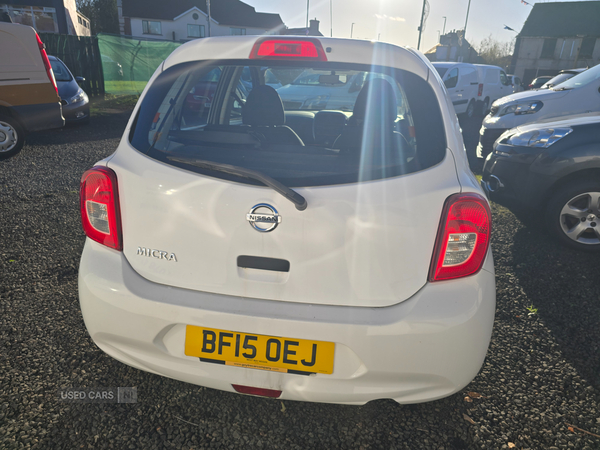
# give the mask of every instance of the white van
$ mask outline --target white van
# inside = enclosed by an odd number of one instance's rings
[[[464,113],[468,117],[473,117],[477,110],[479,79],[477,68],[473,64],[449,62],[435,62],[433,65],[440,75],[444,83],[452,101],[456,114],[460,114]]]
[[[538,122],[551,118],[600,111],[600,64],[549,89],[533,90],[512,94],[492,104],[490,114],[484,119],[480,134],[480,140],[477,150],[478,157],[485,158],[492,150],[494,142],[507,130],[530,122]]]
[[[44,45],[33,28],[24,25],[0,22],[0,160],[6,159],[18,153],[24,144],[26,133],[30,132],[62,127],[64,123],[61,106],[56,83]]]
[[[491,104],[498,99],[513,93],[513,87],[504,70],[497,66],[485,65],[476,64],[475,66],[479,73],[479,78],[481,85],[478,94],[478,99],[481,103],[481,110],[484,114],[488,111]]]

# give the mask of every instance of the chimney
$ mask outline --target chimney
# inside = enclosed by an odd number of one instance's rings
[[[320,21],[315,18],[315,19],[310,20],[309,25],[308,35],[317,36],[319,35],[319,25]]]

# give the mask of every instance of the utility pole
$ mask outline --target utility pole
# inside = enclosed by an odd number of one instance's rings
[[[353,34],[353,28],[355,23],[352,23],[351,28],[351,34],[350,38],[352,38]]]
[[[471,0],[469,0],[468,5],[466,16],[464,29],[463,34],[463,39],[461,45],[461,52],[459,53],[464,53],[462,49],[466,41],[466,34],[468,19],[470,8]],[[459,62],[463,62],[463,55],[459,55],[459,59],[458,57]]]
[[[330,37],[334,36],[333,35],[332,30],[332,0],[330,0]]]
[[[307,0],[307,10],[306,23],[306,27],[307,33],[308,35],[309,23],[309,0]]]
[[[469,12],[470,8],[471,0],[469,0],[468,5],[468,7],[466,15],[464,30],[463,39],[466,39],[466,33],[468,20]]]
[[[423,23],[425,11],[426,1],[428,0],[423,0],[422,15],[421,14],[420,26],[418,27],[419,33],[417,49],[418,50],[420,49],[421,35],[422,35]]]
[[[211,37],[211,15],[210,4],[210,0],[206,0],[207,7],[208,21],[208,37]]]

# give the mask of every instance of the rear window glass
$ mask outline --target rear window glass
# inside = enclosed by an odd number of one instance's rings
[[[410,72],[383,67],[315,62],[299,64],[265,61],[252,65],[250,61],[203,62],[184,63],[168,69],[156,79],[144,98],[130,136],[132,144],[136,149],[160,161],[205,175],[251,184],[261,184],[253,179],[241,177],[238,171],[227,170],[227,166],[260,172],[290,187],[329,185],[373,180],[404,175],[430,167],[444,159],[446,145],[443,122],[437,99],[426,81]]]

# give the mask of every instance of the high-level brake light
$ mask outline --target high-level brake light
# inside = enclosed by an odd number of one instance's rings
[[[254,45],[249,57],[251,59],[297,59],[308,60],[327,61],[326,55],[320,42],[316,39],[307,38],[303,39],[260,38]]]
[[[446,201],[442,215],[430,268],[429,281],[440,281],[463,277],[477,273],[481,268],[487,254],[491,232],[491,214],[488,203],[481,195],[473,193],[455,194],[449,197]]]
[[[81,179],[80,190],[80,210],[83,229],[90,239],[117,250],[122,250],[122,240],[120,210],[116,173],[110,169],[103,166],[97,166],[85,172]]]

